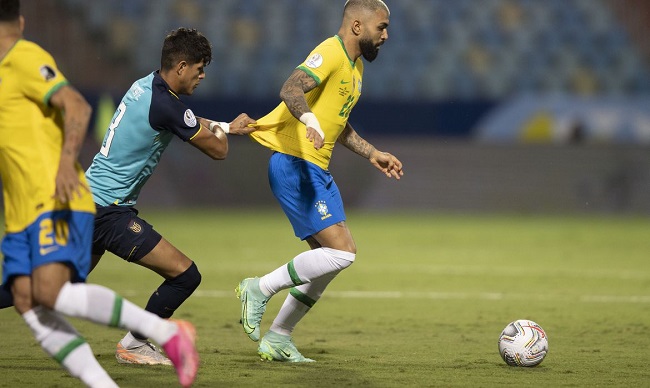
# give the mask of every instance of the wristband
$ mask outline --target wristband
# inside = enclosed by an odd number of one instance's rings
[[[214,133],[214,128],[215,126],[219,126],[224,132],[224,133],[228,134],[230,129],[230,125],[228,123],[224,122],[216,122],[212,121],[210,125],[210,131]]]
[[[320,126],[320,124],[318,120],[315,115],[311,112],[307,112],[302,115],[301,116],[299,120],[308,127],[310,127],[317,131],[323,140],[325,139],[325,135]]]

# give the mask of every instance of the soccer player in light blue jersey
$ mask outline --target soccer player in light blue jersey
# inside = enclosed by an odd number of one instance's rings
[[[190,144],[215,160],[226,158],[228,151],[227,133],[239,135],[249,134],[256,129],[248,125],[256,122],[243,113],[231,123],[218,122],[198,117],[180,100],[179,95],[191,95],[205,77],[204,69],[211,61],[211,45],[200,32],[193,29],[180,28],[168,34],[163,43],[160,69],[135,82],[121,100],[99,150],[86,173],[96,206],[92,254],[95,266],[106,250],[124,259],[150,269],[162,276],[164,280],[151,296],[145,309],[167,319],[199,286],[201,276],[194,262],[160,235],[152,226],[139,216],[135,206],[141,189],[154,171],[164,151],[175,136]],[[170,364],[169,360],[141,333],[129,332],[117,345],[116,357],[120,363],[149,364]]]

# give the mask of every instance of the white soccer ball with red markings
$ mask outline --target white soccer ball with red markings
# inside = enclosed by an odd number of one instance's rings
[[[545,332],[540,325],[532,321],[523,319],[514,321],[508,324],[502,332],[498,340],[499,352],[502,358],[508,365],[512,366],[533,367],[538,365],[543,361],[547,354],[548,350],[548,338]]]

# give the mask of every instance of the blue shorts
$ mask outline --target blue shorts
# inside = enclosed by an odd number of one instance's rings
[[[293,227],[295,235],[302,240],[328,227],[346,220],[342,199],[338,188],[329,171],[325,170],[314,164],[296,157],[276,152],[270,158],[268,173],[271,189]]]
[[[134,208],[127,206],[120,206],[114,205],[104,206],[96,205],[96,210],[92,248],[92,255],[103,255],[106,250],[127,261],[131,262],[138,261],[152,250],[161,241],[162,237],[150,224],[138,216],[138,211]]]
[[[74,269],[71,281],[76,282],[84,282],[90,269],[91,257],[90,252],[93,230],[93,221],[94,217],[91,213],[66,210],[43,213],[23,231],[16,233],[7,233],[2,242],[1,249],[4,256],[2,286],[9,287],[12,278],[21,275],[30,276],[34,268],[49,263],[63,263]]]

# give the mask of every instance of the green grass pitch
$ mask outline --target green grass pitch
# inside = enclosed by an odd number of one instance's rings
[[[338,277],[293,335],[301,352],[318,363],[298,365],[262,362],[256,355],[256,344],[248,339],[238,324],[239,304],[232,291],[243,277],[266,274],[308,247],[295,238],[282,213],[266,210],[145,211],[141,212],[165,237],[196,261],[204,277],[200,288],[174,315],[195,322],[199,335],[198,346],[202,361],[195,387],[266,387],[287,386],[320,387],[498,387],[544,386],[549,387],[648,386],[650,379],[650,222],[646,217],[472,216],[349,212],[349,224],[358,246],[357,262]],[[25,325],[12,309],[0,310],[0,330],[3,348],[0,352],[0,387],[37,386],[80,388],[81,384],[69,376],[37,346]],[[115,345],[124,332],[73,319],[110,375],[123,387],[177,387],[176,377],[170,367],[143,367],[117,364],[114,358]],[[549,353],[541,365],[532,369],[507,367],[498,354],[497,337],[508,322],[521,318],[535,320],[549,335]],[[110,287],[143,307],[160,280],[154,273],[108,254],[88,280]],[[271,299],[262,323],[264,333],[285,297],[286,290]]]

